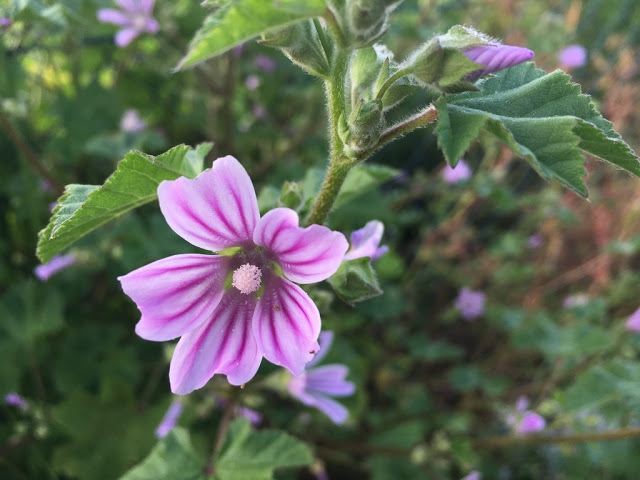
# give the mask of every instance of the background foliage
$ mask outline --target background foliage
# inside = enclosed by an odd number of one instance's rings
[[[233,153],[247,168],[259,191],[262,210],[276,205],[284,181],[300,181],[307,208],[321,180],[327,154],[321,85],[276,52],[253,41],[187,71],[173,72],[206,11],[196,1],[159,2],[153,13],[162,27],[156,36],[144,35],[122,50],[113,44],[114,27],[97,22],[96,10],[111,3],[97,0],[21,1],[0,5],[0,16],[10,16],[14,24],[0,31],[0,179],[0,395],[19,391],[31,407],[0,406],[0,478],[118,479],[163,478],[153,471],[170,450],[188,476],[167,478],[200,478],[224,411],[214,398],[232,396],[264,415],[260,431],[251,433],[245,420],[235,420],[218,458],[220,479],[233,479],[234,454],[265,450],[270,443],[298,453],[290,458],[271,458],[278,479],[309,478],[324,468],[332,479],[460,478],[475,468],[489,478],[635,478],[640,448],[637,429],[640,418],[640,338],[624,329],[624,321],[637,308],[640,279],[640,184],[628,175],[587,162],[590,203],[539,176],[488,134],[475,143],[465,158],[475,173],[470,180],[453,185],[440,178],[444,160],[431,130],[422,130],[384,148],[363,168],[353,172],[330,222],[333,229],[352,232],[374,216],[384,222],[390,252],[373,264],[384,294],[350,307],[325,284],[317,295],[325,329],[336,331],[336,342],[327,359],[347,364],[358,391],[345,401],[351,415],[345,427],[334,426],[324,416],[257,384],[235,393],[221,377],[187,398],[179,427],[158,444],[153,432],[172,401],[167,376],[171,345],[142,341],[132,331],[139,313],[120,289],[115,277],[159,258],[191,249],[168,228],[154,203],[127,214],[72,246],[77,263],[43,283],[34,277],[36,241],[64,184],[101,185],[117,166],[136,168],[140,154],[126,154],[134,148],[157,156],[175,145],[214,142],[212,151],[198,150],[207,167],[215,157]],[[573,0],[531,1],[407,0],[397,12],[386,40],[399,59],[432,35],[457,24],[470,24],[509,43],[533,48],[539,68],[556,69],[558,51],[579,42],[588,49],[588,64],[570,72],[637,152],[639,146],[640,6],[634,1]],[[506,420],[521,394],[547,419],[546,433],[564,437],[596,432],[630,432],[625,438],[593,442],[532,441],[510,435]],[[487,293],[485,315],[465,322],[453,305],[460,289],[466,286]],[[123,132],[118,123],[129,108],[136,108],[149,126],[140,132]],[[194,164],[172,157],[155,180],[198,171]],[[259,55],[273,59],[275,70],[260,69]],[[272,472],[257,465],[250,475],[267,479]],[[573,306],[564,306],[567,296],[587,295]],[[264,364],[260,373],[269,374],[276,368]],[[125,211],[114,199],[114,213]]]

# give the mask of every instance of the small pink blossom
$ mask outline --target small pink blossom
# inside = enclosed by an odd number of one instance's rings
[[[34,270],[35,275],[42,281],[47,281],[52,276],[58,272],[74,264],[77,258],[72,254],[66,255],[55,255],[48,263],[37,266]]]
[[[337,270],[348,247],[345,236],[319,224],[300,228],[297,212],[287,208],[275,208],[260,218],[255,191],[247,172],[235,158],[229,156],[215,160],[211,168],[192,179],[181,177],[174,181],[164,181],[157,187],[160,209],[170,227],[184,239],[196,246],[214,252],[226,251],[226,255],[182,254],[159,260],[119,278],[124,291],[137,305],[142,314],[135,333],[148,340],[165,341],[180,337],[171,362],[169,374],[172,392],[183,395],[204,386],[214,374],[224,374],[232,385],[243,385],[255,375],[263,357],[299,376],[320,347],[317,341],[321,325],[318,309],[307,293],[294,283],[311,284],[327,279]]]
[[[29,407],[29,403],[21,396],[18,393],[12,392],[5,395],[5,404],[16,407],[22,410],[27,410]]]
[[[468,180],[472,175],[472,170],[464,160],[460,159],[455,167],[452,167],[448,164],[446,164],[441,173],[442,177],[447,183],[452,184]]]
[[[467,287],[463,287],[460,291],[458,296],[455,302],[455,306],[465,320],[472,320],[483,315],[485,306],[486,296],[482,291],[474,291]]]
[[[627,330],[634,332],[640,332],[640,308],[638,308],[627,320],[625,324]]]
[[[139,133],[143,131],[147,128],[147,124],[140,116],[136,109],[128,109],[124,114],[120,122],[120,129],[125,132],[134,133]]]
[[[384,232],[384,226],[382,222],[375,220],[369,222],[362,228],[351,233],[351,246],[349,250],[345,255],[344,260],[351,260],[364,257],[369,257],[372,262],[387,253],[388,249],[387,245],[379,246]]]
[[[532,411],[528,410],[529,406],[529,398],[522,396],[517,399],[515,413],[507,416],[507,423],[513,430],[516,435],[525,435],[538,432],[544,429],[546,425],[546,422],[542,416]]]
[[[581,45],[572,45],[562,50],[558,55],[558,60],[561,67],[568,69],[581,67],[585,65],[587,57],[587,51],[585,47]]]
[[[0,27],[4,27],[5,28],[11,26],[12,22],[11,19],[10,19],[6,17],[0,17]]]
[[[335,424],[342,424],[348,417],[348,410],[330,397],[346,397],[352,395],[355,390],[355,384],[346,380],[349,370],[347,366],[339,364],[333,364],[312,368],[325,357],[331,346],[333,339],[333,332],[325,331],[320,334],[319,341],[320,345],[318,353],[307,365],[307,369],[300,375],[291,377],[288,386],[289,392],[304,404],[316,408],[326,414]]]
[[[484,67],[471,73],[466,76],[467,80],[472,81],[491,73],[511,67],[532,59],[534,56],[534,52],[526,48],[515,46],[495,44],[491,45],[476,46],[466,49],[463,52],[471,61]]]
[[[265,118],[267,113],[265,108],[260,104],[255,104],[252,109],[252,115],[257,119],[261,119]]]
[[[177,400],[171,404],[161,422],[157,428],[155,432],[155,436],[160,439],[166,437],[171,430],[176,426],[178,420],[181,415],[183,408],[183,403]]]
[[[256,75],[250,75],[246,78],[245,82],[245,86],[246,86],[248,90],[255,90],[259,87],[261,83],[260,78]]]
[[[543,237],[539,234],[534,234],[529,237],[527,241],[527,247],[531,249],[536,249],[542,246],[543,242]]]
[[[476,471],[472,471],[466,476],[461,479],[462,480],[482,480],[482,476],[480,472]]]
[[[272,58],[268,56],[264,55],[257,55],[254,59],[254,65],[259,69],[266,73],[271,73],[275,71],[276,67],[276,61]]]
[[[115,0],[120,9],[99,9],[97,17],[100,22],[114,24],[123,28],[115,34],[115,44],[120,47],[124,47],[128,45],[138,36],[146,32],[154,34],[159,30],[159,25],[152,15],[155,0]]]

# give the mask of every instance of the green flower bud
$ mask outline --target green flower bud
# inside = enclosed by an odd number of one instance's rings
[[[350,134],[349,141],[345,143],[348,150],[352,150],[354,153],[362,151],[373,146],[378,140],[384,126],[384,120],[382,110],[382,102],[378,100],[374,100],[366,102],[362,100],[360,102],[352,112],[349,119],[349,130]]]
[[[329,63],[312,21],[298,23],[270,32],[263,34],[261,43],[268,46],[278,48],[295,64],[304,70],[313,75],[325,78],[329,75]]]
[[[304,199],[303,190],[301,184],[297,182],[292,182],[286,181],[283,185],[281,193],[279,199],[279,205],[290,208],[297,211],[302,205]]]

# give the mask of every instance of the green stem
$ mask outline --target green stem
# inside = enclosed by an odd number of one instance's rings
[[[307,219],[307,224],[324,224],[348,173],[354,163],[343,155],[344,147],[338,131],[340,115],[346,115],[345,84],[349,61],[349,52],[338,48],[333,59],[330,79],[326,81],[326,92],[328,99],[329,120],[330,130],[331,156],[328,173]]]
[[[640,437],[640,427],[634,427],[610,431],[592,432],[561,436],[545,435],[511,436],[490,437],[484,439],[480,439],[474,442],[475,447],[483,449],[489,449],[516,446],[529,445],[552,444],[570,444],[600,441],[615,440]]]

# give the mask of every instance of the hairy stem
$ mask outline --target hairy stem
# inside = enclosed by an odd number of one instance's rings
[[[324,224],[350,169],[355,164],[344,156],[344,146],[340,138],[338,129],[340,116],[346,114],[346,104],[345,85],[349,59],[349,52],[339,49],[334,56],[332,64],[330,79],[326,81],[326,92],[328,100],[328,105],[330,132],[331,154],[328,172],[306,222],[308,224]]]

